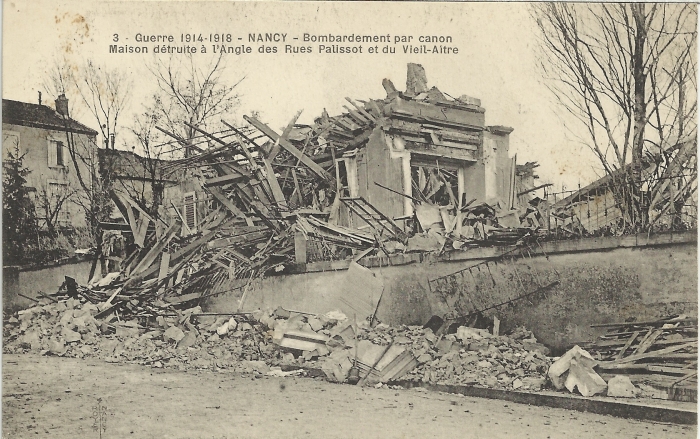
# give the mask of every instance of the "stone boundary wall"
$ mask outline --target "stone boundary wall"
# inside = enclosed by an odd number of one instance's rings
[[[483,261],[495,259],[509,248],[479,248],[464,252],[456,252],[438,257],[432,255],[406,254],[391,258],[375,258],[363,262],[383,281],[383,291],[377,314],[381,321],[391,324],[423,324],[433,315],[442,315],[452,310],[466,312],[510,299],[557,280],[560,284],[546,292],[487,313],[498,316],[504,331],[521,324],[532,330],[541,341],[556,349],[595,338],[600,332],[590,328],[590,324],[623,321],[630,317],[646,320],[676,313],[697,315],[698,299],[697,232],[682,233],[595,238],[548,242],[531,251],[529,256],[504,263],[489,263],[489,270],[474,271],[456,281],[451,294],[431,289],[427,280],[450,274]],[[338,302],[334,291],[354,281],[347,276],[348,261],[307,264],[295,268],[302,273],[270,277],[253,283],[245,298],[243,310],[282,306],[289,309],[320,314],[335,308]],[[209,311],[225,312],[235,311],[241,297],[241,290],[210,298],[206,306]]]

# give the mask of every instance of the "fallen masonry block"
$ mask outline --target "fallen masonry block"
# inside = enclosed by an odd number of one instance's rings
[[[329,381],[342,383],[346,380],[353,365],[353,358],[350,350],[337,350],[339,351],[332,352],[324,361],[321,368]]]
[[[268,376],[279,377],[298,376],[302,375],[305,371],[303,369],[299,369],[287,371],[282,371],[281,368],[277,367],[273,367],[266,375]]]
[[[572,393],[576,388],[582,396],[587,397],[603,392],[606,389],[607,385],[603,379],[591,368],[585,360],[581,362],[575,359],[571,359],[567,378],[565,382],[565,387]]]
[[[633,385],[628,376],[621,375],[617,375],[610,379],[607,384],[608,387],[607,392],[607,396],[616,397],[631,398],[635,398],[639,394],[640,390]]]
[[[230,331],[234,331],[237,327],[238,325],[236,321],[232,316],[231,318],[216,329],[217,334],[220,336],[227,334]]]
[[[81,336],[80,333],[74,331],[67,328],[63,328],[61,332],[61,334],[64,339],[66,343],[76,342],[81,340]]]
[[[166,330],[163,335],[166,340],[172,340],[176,342],[178,342],[182,339],[183,339],[185,335],[183,331],[179,328],[175,326],[172,326]]]
[[[50,339],[48,348],[49,347],[48,351],[52,354],[60,356],[64,355],[66,353],[67,349],[63,340],[51,340]]]
[[[319,349],[326,349],[326,343],[329,339],[327,336],[313,332],[293,329],[288,329],[283,332],[281,338],[275,342],[281,347],[306,351],[311,351]]]
[[[196,335],[195,333],[190,331],[190,332],[185,333],[184,337],[183,337],[178,341],[177,346],[179,348],[186,348],[192,346],[196,343],[197,339]]]
[[[484,338],[490,337],[492,335],[486,330],[462,326],[457,329],[456,337],[463,342],[467,340],[481,340]]]
[[[577,345],[576,345],[557,360],[550,366],[547,375],[555,387],[559,390],[563,389],[567,378],[566,374],[569,370],[572,360],[578,360],[582,358],[588,359],[588,367],[592,367],[596,364],[595,361],[590,354]]]

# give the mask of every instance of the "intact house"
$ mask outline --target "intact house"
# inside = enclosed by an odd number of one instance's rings
[[[24,155],[23,165],[31,171],[26,177],[27,183],[35,205],[40,227],[47,227],[47,218],[56,227],[85,227],[87,223],[84,212],[76,202],[76,196],[82,189],[78,177],[78,171],[88,182],[91,171],[86,163],[96,162],[98,149],[96,141],[97,132],[68,116],[68,99],[62,94],[55,102],[54,108],[40,103],[36,104],[3,99],[2,120],[3,161],[7,159],[9,153]],[[75,152],[82,158],[74,160],[69,149],[70,144],[75,145]]]

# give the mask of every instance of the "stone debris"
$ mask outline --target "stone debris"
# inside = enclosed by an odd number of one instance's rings
[[[440,384],[463,385],[467,384],[500,389],[540,390],[545,382],[545,374],[550,363],[544,352],[547,348],[537,343],[532,333],[520,327],[512,335],[496,336],[484,330],[462,327],[458,328],[457,334],[437,336],[429,329],[417,326],[390,327],[379,323],[375,328],[362,331],[359,335],[359,339],[368,339],[376,344],[388,344],[392,342],[410,350],[417,360],[418,366],[407,373],[402,379]],[[526,350],[524,343],[528,343],[540,349]],[[478,335],[479,339],[471,338],[466,334]]]
[[[154,321],[136,320],[120,322],[96,319],[100,306],[69,298],[56,303],[43,299],[37,306],[21,311],[6,321],[4,327],[4,353],[36,352],[41,354],[80,358],[96,358],[111,362],[135,363],[158,368],[227,370],[257,375],[284,376],[304,374],[300,367],[322,369],[330,381],[345,382],[356,358],[363,384],[372,385],[401,379],[446,384],[471,384],[502,389],[539,390],[544,384],[549,361],[545,354],[546,348],[538,344],[530,332],[520,328],[509,336],[495,336],[486,331],[463,327],[455,334],[437,336],[429,329],[418,326],[391,327],[381,323],[371,327],[367,321],[356,323],[350,321],[342,312],[334,311],[319,315],[308,315],[279,309],[243,315],[214,316],[203,313],[199,306],[170,316],[159,316]],[[281,366],[294,369],[293,373],[282,372]]]
[[[608,381],[607,386],[607,396],[616,397],[630,398],[634,398],[640,393],[640,389],[636,388],[628,376],[622,375],[616,375]]]
[[[30,352],[76,358],[96,358],[111,362],[123,362],[183,370],[196,369],[229,370],[259,374],[269,372],[269,365],[281,361],[283,353],[272,342],[272,337],[263,324],[245,315],[219,317],[215,316],[197,316],[203,312],[198,306],[171,317],[158,316],[158,320],[147,325],[135,321],[123,322],[102,321],[93,317],[99,312],[97,306],[71,298],[55,303],[42,299],[39,305],[19,312],[16,317],[7,319],[3,326],[5,354]],[[221,335],[216,332],[225,323],[228,331]]]
[[[554,387],[560,390],[564,388],[573,393],[575,389],[583,396],[588,397],[603,392],[607,386],[606,382],[592,369],[598,364],[589,353],[578,346],[575,346],[565,354],[554,362],[550,367],[547,374]]]
[[[604,392],[608,384],[595,372],[587,361],[580,361],[572,358],[570,365],[565,385],[568,391],[573,393],[575,388],[583,396],[587,397]]]

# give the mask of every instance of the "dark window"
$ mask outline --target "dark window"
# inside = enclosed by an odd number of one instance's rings
[[[56,164],[60,166],[64,166],[65,165],[64,158],[64,146],[62,142],[55,142],[56,148]]]

